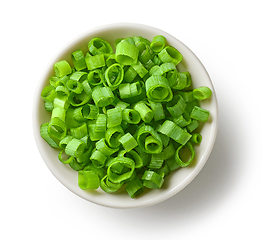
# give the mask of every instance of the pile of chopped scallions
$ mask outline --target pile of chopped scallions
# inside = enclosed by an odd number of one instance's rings
[[[44,101],[45,109],[51,113],[50,121],[41,125],[40,132],[42,137],[51,147],[59,149],[58,159],[78,172],[78,185],[83,190],[100,188],[107,193],[112,193],[124,188],[131,198],[135,198],[144,192],[145,188],[154,189],[161,188],[165,178],[170,172],[190,165],[195,156],[194,145],[201,143],[202,137],[197,131],[201,122],[207,122],[209,115],[209,111],[200,107],[199,101],[210,97],[213,93],[208,87],[204,86],[191,90],[191,76],[189,72],[179,72],[176,67],[182,60],[182,55],[176,48],[167,45],[165,37],[160,35],[154,37],[151,42],[143,37],[137,36],[119,39],[115,41],[115,52],[108,42],[98,37],[93,38],[88,44],[88,51],[85,55],[82,50],[77,50],[71,54],[72,64],[65,60],[60,61],[54,64],[54,75],[49,80],[50,84],[43,89],[41,95]],[[190,154],[184,155],[184,150]]]

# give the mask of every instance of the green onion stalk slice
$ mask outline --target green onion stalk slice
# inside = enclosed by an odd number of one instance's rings
[[[153,75],[147,79],[145,83],[146,89],[146,93],[149,100],[155,102],[168,102],[172,100],[173,96],[173,94],[168,81],[165,77],[158,75]]]
[[[133,44],[129,42],[123,40],[117,44],[116,49],[116,61],[121,64],[125,65],[129,65],[137,63],[139,51],[137,47]]]
[[[155,189],[161,188],[163,184],[164,180],[162,176],[154,171],[148,170],[146,170],[141,179],[142,179],[143,183],[144,186],[148,188]]]
[[[105,81],[108,87],[109,87],[113,90],[117,89],[119,85],[120,85],[123,80],[124,76],[124,72],[123,68],[120,64],[116,63],[106,69],[105,74]]]
[[[126,190],[128,194],[131,198],[135,198],[142,194],[144,191],[144,187],[142,181],[138,178],[134,178],[133,180],[129,182],[126,186]]]
[[[137,142],[140,148],[145,152],[151,154],[157,154],[161,152],[163,148],[162,140],[161,139],[157,132],[154,129],[154,128],[149,125],[145,125],[140,127],[137,133]]]
[[[97,189],[99,187],[100,183],[100,181],[97,173],[91,170],[87,170],[89,171],[78,171],[78,183],[79,187],[83,190],[90,189]]]
[[[124,181],[125,180],[129,179],[132,175],[134,171],[135,167],[135,163],[132,159],[124,157],[115,157],[112,162],[109,166],[107,170],[108,179],[114,183],[120,183]],[[122,166],[127,168],[127,171],[121,174],[118,174],[116,173],[111,170],[116,164],[121,164]]]
[[[187,142],[186,145],[181,145],[176,151],[175,156],[175,160],[178,166],[183,167],[188,167],[192,162],[194,158],[195,154],[194,148],[190,142]],[[184,157],[182,153],[181,153],[183,149],[188,149],[190,153],[190,155],[189,160],[186,153]]]
[[[101,38],[97,37],[95,37],[90,40],[88,44],[88,48],[90,52],[92,55],[96,55],[110,53],[112,54],[113,52],[112,46],[105,40]]]

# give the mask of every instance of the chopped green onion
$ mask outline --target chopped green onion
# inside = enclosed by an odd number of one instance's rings
[[[79,49],[71,53],[72,67],[65,59],[54,64],[54,75],[47,79],[48,85],[43,88],[41,95],[45,109],[49,112],[50,121],[40,125],[40,135],[51,147],[59,149],[58,154],[58,160],[78,172],[78,186],[84,190],[101,188],[105,193],[115,193],[123,187],[131,198],[135,198],[141,195],[145,188],[154,189],[161,188],[164,182],[164,178],[174,171],[182,167],[187,167],[194,161],[195,153],[194,146],[201,143],[202,137],[199,131],[200,122],[207,122],[210,112],[200,107],[200,102],[212,96],[212,92],[210,88],[203,86],[193,89],[191,75],[188,71],[180,72],[177,66],[184,58],[174,46],[169,46],[164,36],[158,35],[150,41],[140,36],[132,36],[115,40],[115,53],[109,42],[99,37],[95,37],[89,40],[86,53]]]
[[[130,133],[126,133],[125,135],[118,139],[118,140],[122,145],[125,150],[129,152],[130,151],[138,145],[136,140],[135,139]]]
[[[194,119],[199,121],[206,122],[208,120],[209,116],[209,111],[200,107],[196,106],[195,106],[192,111],[190,115],[190,117]]]
[[[193,90],[193,94],[194,98],[198,99],[199,100],[203,100],[209,98],[212,94],[212,93],[211,89],[205,86],[203,86],[198,88],[197,88]]]
[[[165,46],[166,42],[166,40],[164,36],[160,35],[156,36],[155,36],[152,41],[150,45],[150,46],[153,51],[158,53],[162,51]]]
[[[67,61],[65,60],[63,60],[54,64],[54,71],[56,76],[60,78],[71,73],[72,71],[71,67]]]
[[[83,190],[90,189],[97,189],[99,187],[99,183],[100,181],[97,173],[91,170],[87,170],[89,171],[78,171],[78,183],[79,187]]]

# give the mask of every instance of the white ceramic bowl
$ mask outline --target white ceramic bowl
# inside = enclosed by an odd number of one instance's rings
[[[218,123],[218,110],[216,97],[214,88],[207,72],[203,65],[190,49],[174,37],[164,31],[148,26],[138,24],[126,23],[117,23],[98,27],[88,31],[75,39],[69,44],[56,56],[53,59],[49,64],[38,84],[35,95],[35,99],[33,109],[33,127],[36,143],[41,155],[47,166],[53,174],[64,186],[77,195],[91,202],[108,207],[119,208],[132,208],[149,206],[163,201],[175,195],[190,183],[198,174],[208,159],[212,150],[216,138]],[[104,193],[101,189],[88,191],[81,190],[78,186],[78,181],[77,172],[73,170],[68,166],[61,163],[58,159],[58,150],[53,149],[41,138],[39,130],[40,125],[50,120],[50,116],[46,111],[44,107],[43,101],[40,96],[42,90],[48,83],[48,79],[54,74],[53,69],[53,64],[58,61],[65,59],[71,63],[71,58],[70,54],[76,50],[81,48],[85,53],[87,50],[87,44],[90,39],[97,36],[103,38],[113,45],[115,39],[123,37],[136,36],[142,36],[150,40],[157,35],[162,35],[166,37],[168,44],[178,49],[182,54],[184,58],[182,62],[178,65],[178,70],[183,71],[189,71],[191,74],[194,88],[201,86],[208,86],[213,92],[212,98],[201,102],[201,107],[210,110],[210,116],[209,121],[205,123],[201,131],[203,139],[199,147],[195,147],[196,155],[194,163],[190,167],[181,169],[171,173],[166,179],[162,189],[153,190],[149,191],[136,199],[132,199],[124,192],[112,194]]]

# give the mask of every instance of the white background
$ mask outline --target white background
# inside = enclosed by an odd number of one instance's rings
[[[216,1],[201,0],[167,1],[118,1],[114,0],[108,1],[66,1],[40,1],[1,1],[0,14],[1,35],[0,40],[1,86],[0,90],[1,122],[1,142],[0,201],[1,239],[91,239],[136,239],[212,239],[262,239],[261,227],[262,199],[261,194],[262,178],[261,174],[262,164],[261,150],[262,146],[261,115],[262,29],[261,1],[224,0]],[[34,140],[32,125],[32,111],[34,92],[47,64],[64,46],[79,35],[92,28],[106,24],[118,22],[130,22],[146,24],[166,31],[184,43],[195,53],[205,66],[215,87],[219,106],[219,127],[216,144],[206,165],[194,181],[178,194],[165,202],[146,208],[125,210],[102,207],[86,201],[73,194],[57,181],[46,166],[39,153]]]

